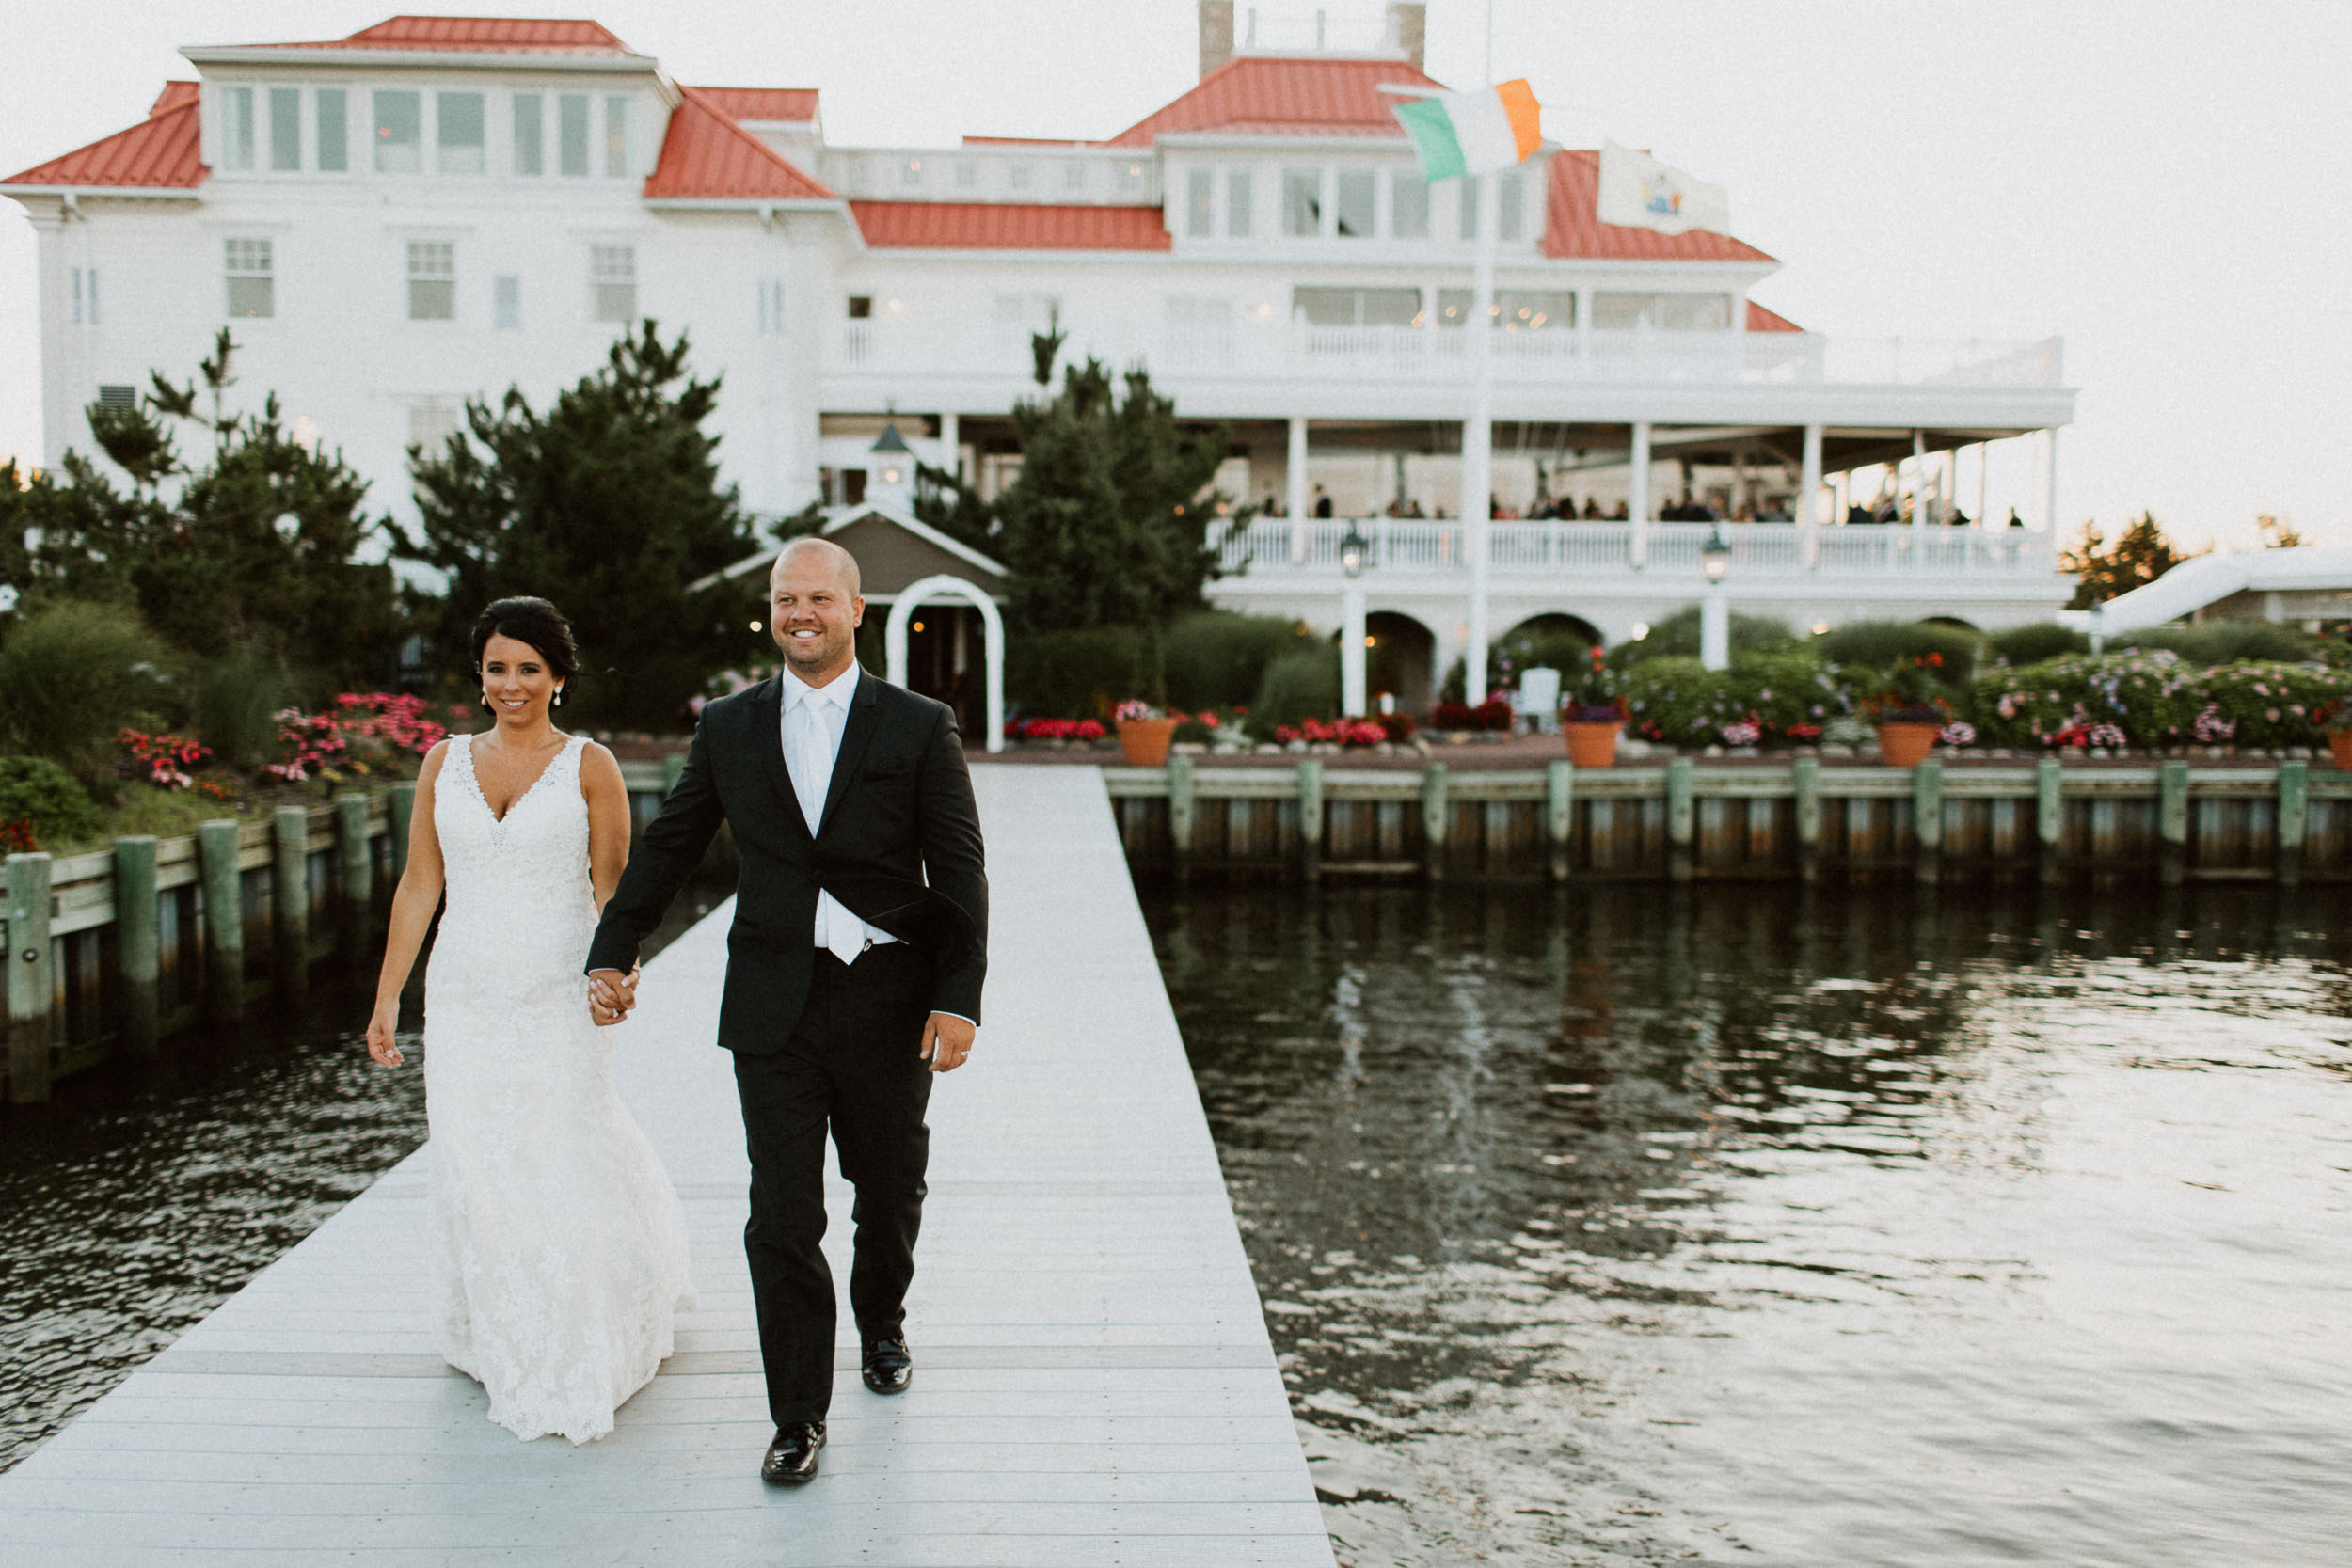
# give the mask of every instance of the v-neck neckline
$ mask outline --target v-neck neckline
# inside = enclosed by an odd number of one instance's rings
[[[567,737],[544,765],[529,784],[511,800],[504,814],[501,814],[491,807],[480,780],[474,741],[480,737],[476,735],[468,736],[469,771],[476,795],[495,827],[503,827],[516,812],[537,789],[556,763],[569,751],[577,736]]]

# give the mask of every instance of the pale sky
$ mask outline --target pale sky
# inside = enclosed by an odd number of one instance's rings
[[[1753,297],[1811,329],[1859,337],[2063,338],[2079,418],[2061,438],[2059,514],[2068,532],[2088,516],[2111,526],[2148,509],[2187,544],[2251,545],[2256,513],[2287,516],[2314,543],[2352,544],[2352,312],[2344,291],[2352,249],[2352,5],[2166,0],[2014,0],[1927,4],[1907,0],[1492,0],[1494,74],[1530,79],[1554,141],[1589,148],[1605,135],[1729,187],[1735,231],[1785,264]],[[828,138],[840,144],[947,145],[964,134],[1095,137],[1116,133],[1196,80],[1194,0],[509,0],[476,11],[594,17],[689,83],[821,87]],[[0,172],[12,172],[138,121],[166,77],[193,75],[178,45],[336,38],[412,7],[367,0],[9,0],[0,103]],[[0,201],[0,451],[39,452],[28,228]],[[1459,87],[1481,77],[1486,0],[1432,0],[1427,23],[1430,72]],[[1313,5],[1259,3],[1267,24],[1305,19]],[[1335,17],[1379,8],[1334,0]]]

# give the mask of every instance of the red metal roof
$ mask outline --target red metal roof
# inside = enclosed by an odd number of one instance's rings
[[[1590,150],[1572,150],[1556,152],[1550,160],[1542,250],[1549,258],[1648,261],[1771,261],[1775,259],[1743,242],[1707,230],[1693,230],[1678,235],[1665,235],[1647,229],[1603,224],[1597,217],[1599,152]]]
[[[198,187],[208,172],[199,161],[199,109],[195,83],[168,83],[147,119],[139,124],[0,181],[0,185],[108,187],[149,189]]]
[[[1111,140],[1110,145],[1148,146],[1168,133],[1212,131],[1247,134],[1404,136],[1388,97],[1375,90],[1380,83],[1394,83],[1438,88],[1440,85],[1406,61],[1243,57],[1231,60],[1203,78],[1194,88]]]
[[[1058,206],[1024,204],[851,201],[852,212],[868,245],[888,248],[1168,251],[1171,244],[1159,207]]]
[[[303,49],[336,48],[524,54],[590,54],[628,56],[635,53],[600,24],[586,20],[403,15],[392,18],[338,40],[252,45],[247,47]]]
[[[793,199],[833,199],[834,194],[735,121],[705,89],[680,86],[681,102],[672,114],[657,167],[645,182],[643,194],[649,198]]]
[[[814,88],[703,87],[695,89],[712,105],[727,116],[738,120],[793,122],[812,122],[818,116],[819,91]]]
[[[1803,327],[1773,311],[1750,300],[1747,305],[1747,331],[1752,332],[1803,332]]]

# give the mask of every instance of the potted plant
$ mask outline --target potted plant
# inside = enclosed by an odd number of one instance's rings
[[[2339,769],[2352,770],[2352,701],[2339,699],[2314,708],[2312,717],[2326,736],[2333,767]]]
[[[1571,763],[1578,768],[1612,768],[1626,718],[1619,673],[1609,668],[1603,649],[1597,644],[1590,648],[1588,660],[1571,683],[1562,707],[1562,727]]]
[[[1137,698],[1118,704],[1113,715],[1124,762],[1131,766],[1161,766],[1166,763],[1173,735],[1182,719]]]
[[[1933,652],[1901,658],[1887,672],[1881,688],[1865,702],[1866,714],[1877,729],[1883,762],[1895,768],[1915,768],[1930,754],[1950,715],[1950,705],[1942,689],[1942,654]]]

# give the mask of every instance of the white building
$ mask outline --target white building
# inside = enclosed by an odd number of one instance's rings
[[[645,315],[691,333],[700,372],[723,372],[722,456],[756,510],[860,501],[882,485],[871,447],[892,409],[920,457],[997,484],[1017,467],[1009,409],[1037,393],[1030,334],[1057,320],[1074,355],[1145,365],[1184,416],[1232,425],[1228,493],[1280,510],[1232,543],[1219,601],[1339,626],[1349,520],[1372,546],[1360,586],[1375,652],[1372,686],[1416,706],[1466,637],[1468,573],[1458,485],[1472,221],[1461,181],[1425,184],[1379,85],[1421,85],[1421,5],[1391,4],[1384,46],[1354,54],[1236,49],[1230,0],[1200,0],[1199,87],[1106,140],[969,139],[954,150],[831,147],[813,88],[691,87],[591,22],[401,17],[334,42],[187,47],[198,81],[167,83],[145,122],[1,182],[38,234],[47,460],[86,440],[84,404],[135,395],[151,366],[184,374],[225,322],[240,342],[243,391],[266,391],[372,480],[374,504],[410,513],[406,450],[451,431],[466,398],[516,386],[539,402],[596,366],[621,327]],[[1673,238],[1596,221],[1597,154],[1547,146],[1501,184],[1494,489],[1507,513],[1562,501],[1593,520],[1496,523],[1491,556],[1495,632],[1538,613],[1571,615],[1613,640],[1697,598],[1700,522],[1657,520],[1688,495],[1730,520],[1734,607],[1807,626],[1872,614],[1947,615],[1989,627],[2047,617],[2070,592],[2054,569],[2047,508],[2025,529],[1936,526],[1985,509],[1958,483],[1964,448],[2029,437],[2054,494],[2058,429],[2073,417],[2058,343],[1847,341],[1802,331],[1747,298],[1778,263],[1738,240],[1699,230]],[[1844,527],[1849,505],[1876,497],[1890,464],[1910,526]]]

